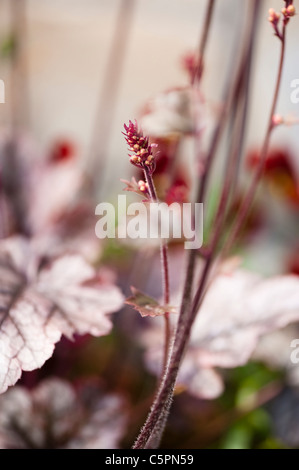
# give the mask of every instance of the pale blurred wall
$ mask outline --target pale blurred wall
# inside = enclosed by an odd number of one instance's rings
[[[101,87],[115,26],[120,0],[27,0],[27,6],[29,95],[30,99],[29,125],[33,137],[43,150],[53,139],[62,136],[70,137],[77,143],[83,159],[87,154],[91,137],[99,92]],[[187,51],[196,49],[201,29],[206,0],[136,0],[133,24],[126,53],[125,65],[121,75],[121,80],[111,137],[107,153],[108,168],[105,178],[107,189],[113,184],[118,188],[120,178],[127,176],[130,169],[126,157],[126,148],[121,132],[123,123],[136,116],[146,100],[162,90],[187,83],[186,77],[180,66],[180,57]],[[284,3],[280,0],[263,0],[263,10],[261,14],[261,25],[256,62],[249,132],[249,141],[259,143],[263,137],[268,116],[278,61],[279,42],[273,35],[267,20],[267,11],[271,6],[279,10]],[[218,100],[232,44],[235,40],[242,3],[237,0],[218,0],[206,61],[206,73],[202,88],[210,101]],[[299,115],[299,106],[290,102],[290,82],[299,76],[299,18],[295,17],[288,28],[287,54],[280,98],[279,109],[282,113]],[[290,129],[278,129],[272,141],[288,141],[299,149],[298,126]],[[0,0],[0,40],[4,39],[9,29],[8,0]],[[3,58],[0,65],[0,78],[8,79],[8,63]],[[9,103],[0,106],[1,125],[7,121]]]

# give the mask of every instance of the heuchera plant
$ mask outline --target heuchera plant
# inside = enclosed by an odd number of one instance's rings
[[[286,52],[286,29],[297,12],[292,0],[284,0],[280,13],[270,8],[268,20],[281,48],[273,95],[261,148],[247,151],[245,144],[249,113],[253,66],[262,1],[249,1],[246,25],[232,54],[232,64],[222,94],[222,103],[214,110],[211,131],[203,143],[206,124],[203,117],[207,108],[202,85],[205,74],[213,72],[205,68],[207,49],[217,0],[208,0],[197,52],[185,55],[181,63],[188,76],[188,86],[168,89],[142,111],[139,119],[124,124],[124,135],[134,173],[124,189],[138,195],[146,206],[161,202],[168,204],[191,202],[213,207],[205,216],[204,242],[200,249],[182,250],[182,242],[159,240],[160,256],[153,276],[160,298],[148,294],[137,274],[139,285],[131,285],[131,295],[125,299],[122,289],[130,277],[122,266],[118,250],[115,264],[105,265],[105,256],[113,244],[105,250],[94,234],[94,193],[103,159],[94,160],[89,177],[76,162],[76,146],[69,138],[57,141],[46,158],[35,158],[20,135],[15,122],[12,131],[0,144],[0,448],[116,448],[128,443],[130,429],[137,429],[136,410],[148,415],[133,444],[132,449],[153,449],[159,446],[168,421],[175,391],[181,386],[197,399],[210,400],[220,396],[226,387],[222,369],[232,369],[248,363],[262,337],[299,320],[299,265],[297,251],[287,260],[288,272],[268,277],[250,271],[242,266],[242,258],[235,254],[236,248],[264,223],[255,204],[261,187],[268,188],[296,212],[299,206],[299,186],[291,151],[270,147],[271,136],[278,126],[297,124],[298,120],[285,118],[276,112]],[[144,352],[144,363],[157,380],[151,405],[147,399],[134,404],[134,398],[110,390],[99,378],[74,380],[52,376],[43,380],[25,373],[46,368],[45,364],[63,342],[110,335],[114,318],[122,319],[124,305],[146,327],[133,339]],[[134,4],[133,0],[122,0],[112,59],[105,82],[107,88],[103,102],[110,108],[96,119],[95,134],[101,137],[99,156],[106,152],[124,48]],[[227,133],[228,137],[225,149],[227,153],[216,196],[211,195],[212,177],[222,140]],[[119,339],[117,335],[107,339],[107,354],[111,361],[102,374],[117,375],[114,370],[122,360],[112,349]],[[180,148],[188,138],[194,142],[195,155],[190,166],[180,160]],[[138,382],[135,361],[128,370],[124,366],[119,383]],[[100,353],[91,347],[88,357],[90,368],[99,362]],[[248,186],[244,185],[241,172],[243,160],[250,178]],[[140,262],[147,281],[150,276],[146,262]],[[123,285],[117,281],[118,268]],[[152,259],[155,264],[155,246]]]
[[[155,448],[159,445],[166,423],[183,357],[187,349],[195,320],[199,316],[197,339],[201,368],[213,365],[235,366],[246,361],[248,352],[243,348],[246,359],[240,356],[228,359],[223,344],[227,340],[233,350],[235,340],[240,345],[239,341],[230,336],[231,329],[228,324],[229,311],[234,312],[234,303],[243,315],[246,314],[239,305],[240,299],[234,298],[234,290],[240,293],[249,280],[244,277],[244,284],[240,291],[243,281],[235,274],[227,280],[226,295],[229,291],[229,284],[233,285],[227,309],[226,302],[218,296],[219,307],[209,305],[206,325],[204,302],[206,292],[210,292],[209,285],[221,272],[223,261],[229,254],[238,237],[250,210],[260,181],[262,177],[269,149],[270,138],[275,127],[283,122],[276,111],[285,54],[286,29],[290,19],[295,15],[295,8],[292,1],[285,1],[285,6],[279,14],[270,8],[269,20],[281,44],[280,58],[274,94],[266,133],[252,181],[244,196],[226,240],[222,243],[222,232],[230,205],[232,190],[238,178],[237,170],[242,149],[245,125],[247,117],[247,105],[243,106],[241,124],[235,122],[233,138],[215,218],[211,238],[200,251],[203,259],[200,278],[195,281],[195,269],[198,253],[192,250],[189,256],[178,319],[173,336],[170,342],[169,313],[165,313],[166,327],[164,355],[164,372],[150,412],[133,448]],[[259,14],[259,1],[254,1],[250,23],[250,32],[245,43],[243,54],[235,77],[230,81],[225,100],[205,159],[201,165],[202,169],[199,177],[196,202],[205,202],[208,181],[214,161],[218,144],[227,120],[232,112],[233,104],[240,99],[240,88],[247,103],[253,45],[256,37],[256,25]],[[277,282],[281,288],[286,284],[291,292],[285,296],[285,307],[274,311],[271,324],[264,316],[264,308],[269,314],[274,298],[267,303],[262,299],[266,293],[257,283],[255,287],[256,300],[253,300],[253,309],[251,313],[247,297],[248,315],[255,324],[250,335],[250,321],[247,326],[246,336],[253,349],[257,337],[261,334],[289,322],[285,309],[290,311],[291,321],[299,318],[298,280],[290,276]],[[149,144],[149,136],[143,136],[136,122],[125,126],[125,136],[131,153],[129,161],[143,171],[151,201],[157,202],[157,196],[153,180],[155,165],[153,146]],[[204,57],[208,35],[216,1],[209,0],[200,49],[199,59],[188,60],[188,70],[193,88],[199,87],[204,68]],[[166,245],[162,245],[161,269],[165,287],[164,306],[169,302],[169,275]],[[213,331],[213,314],[217,313],[217,308],[226,315],[224,323],[224,333],[221,329],[221,314]],[[238,318],[240,313],[235,312],[233,321],[242,342],[242,328]],[[140,304],[140,297],[136,295],[134,303],[131,297],[129,303],[138,309],[138,305],[144,309],[144,295]],[[272,280],[269,287],[271,292],[277,280]],[[225,281],[216,280],[219,295],[220,283]],[[279,312],[284,312],[283,317],[278,316]],[[146,307],[151,308],[150,300]],[[209,333],[204,333],[207,326]],[[228,335],[226,340],[221,336]],[[216,345],[211,346],[210,341]]]

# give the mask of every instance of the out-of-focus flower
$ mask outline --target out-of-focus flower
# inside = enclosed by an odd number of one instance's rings
[[[98,448],[107,449],[114,449],[119,447],[120,440],[124,433],[127,419],[123,400],[120,396],[113,394],[103,394],[99,388],[88,384],[82,385],[78,391],[65,381],[57,378],[52,378],[43,381],[34,389],[30,391],[23,387],[17,386],[9,390],[0,397],[0,449],[7,449],[94,449]]]
[[[190,193],[190,189],[187,184],[184,180],[183,178],[177,178],[172,184],[168,190],[167,190],[165,198],[165,202],[169,205],[173,203],[177,203],[181,204],[189,202]]]
[[[190,83],[193,83],[194,79],[196,75],[200,69],[201,63],[200,59],[197,54],[193,52],[189,52],[182,56],[181,63],[183,68],[188,74]]]
[[[30,229],[33,234],[46,230],[53,225],[58,217],[62,215],[75,200],[78,193],[84,182],[84,177],[81,169],[73,160],[68,158],[60,160],[56,159],[44,160],[31,168],[28,191],[28,218]]]
[[[288,272],[295,275],[299,276],[299,249],[297,246],[297,249],[293,251],[289,257],[288,258],[286,267]]]
[[[262,209],[257,202],[253,206],[243,226],[239,236],[239,240],[243,242],[248,240],[252,237],[254,237],[257,232],[262,229],[264,225],[264,221]],[[234,222],[242,203],[243,197],[241,191],[234,194],[226,216],[224,230],[223,228],[224,233],[228,233],[231,227]]]
[[[187,135],[197,134],[204,129],[203,110],[203,99],[199,92],[191,88],[175,88],[159,94],[148,102],[141,118],[141,125],[145,133],[153,138],[176,138]]]
[[[178,88],[173,88],[161,93],[149,100],[141,111],[140,123],[146,135],[159,146],[155,156],[155,167],[154,180],[159,199],[165,201],[180,202],[182,194],[180,191],[178,201],[172,201],[174,194],[173,194],[179,183],[182,182],[181,189],[185,189],[185,193],[183,198],[185,202],[189,195],[187,194],[191,184],[192,177],[190,173],[188,143],[186,138],[195,137],[198,139],[206,126],[207,116],[203,98],[199,91],[190,87],[182,87]]]
[[[75,157],[76,151],[75,146],[73,142],[67,139],[60,139],[55,142],[50,150],[49,160],[53,162],[62,162],[64,161],[73,159]]]
[[[12,142],[3,131],[0,135],[0,170],[1,174],[0,189],[0,233],[0,238],[5,238],[14,234],[20,234],[29,236],[35,240],[36,249],[47,256],[51,256],[61,254],[66,251],[78,252],[92,262],[100,256],[101,244],[94,231],[94,202],[84,192],[86,179],[78,160],[74,143],[67,139],[60,139],[55,142],[45,157],[40,155],[28,137],[20,136]]]
[[[294,167],[292,154],[286,149],[278,148],[270,151],[267,156],[265,161],[263,178],[273,194],[283,198],[288,202],[295,207],[299,207],[299,189],[298,178]],[[250,169],[254,169],[259,164],[260,158],[258,151],[251,151],[247,157],[247,164]]]
[[[48,257],[61,255],[69,253],[76,253],[82,255],[88,262],[93,263],[100,257],[103,246],[100,241],[95,235],[95,230],[94,211],[91,211],[91,205],[89,201],[80,201],[71,206],[58,216],[48,228],[36,233],[33,239],[34,246],[37,252]]]

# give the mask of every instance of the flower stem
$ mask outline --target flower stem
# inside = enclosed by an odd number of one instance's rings
[[[230,234],[225,246],[223,254],[224,255],[230,251],[249,213],[256,191],[259,182],[262,176],[270,142],[270,138],[274,127],[273,122],[273,117],[275,113],[277,105],[281,81],[285,55],[286,33],[286,25],[284,24],[280,39],[281,43],[281,48],[278,72],[273,100],[270,113],[268,125],[260,156],[260,161],[248,191],[244,198],[239,211],[235,220],[235,223]]]
[[[204,265],[199,284],[190,308],[190,296],[192,292],[193,273],[195,264],[194,253],[190,254],[186,280],[177,331],[168,367],[153,405],[144,426],[141,431],[133,447],[134,449],[147,448],[156,448],[160,441],[170,409],[174,388],[182,358],[189,340],[191,329],[204,297],[206,285],[213,260],[216,254],[216,250],[217,244],[221,235],[221,225],[218,224],[217,228],[213,234],[212,238],[211,247],[205,259]],[[263,162],[267,152],[271,132],[273,127],[272,119],[276,106],[281,78],[285,45],[285,27],[282,36],[282,49],[277,84],[274,95],[273,103],[271,111],[271,116],[262,152]],[[212,139],[210,159],[207,161],[208,165],[204,172],[199,189],[198,196],[203,200],[206,188],[207,179],[211,166],[211,161],[215,154],[216,147],[219,140],[223,124],[220,122],[215,130],[213,139]],[[246,216],[245,210],[251,197],[253,197],[259,179],[258,175],[262,172],[263,164],[261,164],[254,181],[257,182],[250,189],[248,196],[245,201],[244,207],[238,219],[237,227],[239,227],[242,217]]]
[[[147,419],[132,449],[140,449],[149,446],[153,447],[157,446],[160,440],[167,420],[168,414],[171,404],[173,391],[182,355],[181,350],[183,343],[176,348],[176,351],[172,350],[171,356],[171,360],[165,374]],[[194,87],[199,81],[202,73],[203,59],[206,48],[208,36],[210,29],[213,11],[214,11],[215,0],[209,0],[202,34],[199,47],[200,55],[200,61],[198,69],[194,75],[193,82]],[[190,299],[192,291],[192,283],[196,257],[195,250],[192,250],[189,258],[179,319],[182,317],[182,313],[188,310],[190,303]],[[145,175],[149,185],[149,191],[151,195],[156,193],[153,190],[151,183]],[[209,264],[208,258],[205,264]],[[178,328],[175,336],[178,336]],[[206,173],[202,178],[206,178]],[[203,277],[205,277],[203,273],[202,280],[204,281]]]
[[[201,35],[199,47],[199,61],[193,77],[192,84],[193,86],[197,82],[199,83],[203,72],[204,62],[204,58],[206,47],[208,40],[209,33],[215,5],[215,0],[209,0],[204,21],[204,26]]]
[[[250,88],[250,80],[253,58],[254,45],[257,38],[257,33],[258,16],[260,9],[260,0],[255,0],[253,5],[252,16],[248,31],[248,40],[245,41],[245,48],[244,57],[240,67],[238,81],[236,85],[235,108],[232,119],[233,130],[230,144],[228,150],[228,156],[225,165],[225,169],[224,180],[218,206],[213,224],[214,229],[210,240],[214,240],[216,233],[220,231],[219,226],[223,227],[225,223],[227,208],[230,200],[233,196],[237,180],[246,127],[248,116],[248,112]]]
[[[169,277],[169,268],[168,257],[167,242],[164,242],[162,238],[160,246],[161,258],[161,263],[163,279],[163,286],[164,304],[168,306],[170,298]],[[164,315],[165,329],[164,352],[163,356],[163,360],[162,373],[166,368],[170,347],[171,332],[169,314],[167,311]],[[145,177],[147,183],[151,201],[155,203],[159,202],[153,180],[151,173],[146,165],[144,165],[143,169]]]
[[[239,79],[242,68],[242,64],[241,62],[239,73],[237,73],[235,79],[232,84],[231,71],[230,71],[224,87],[223,97],[223,104],[217,124],[212,134],[210,144],[208,148],[203,169],[198,184],[195,201],[204,205],[210,173],[212,169],[218,147],[226,124],[227,118],[231,110],[236,92],[239,86]],[[187,314],[191,301],[192,288],[194,279],[194,274],[196,262],[197,250],[190,250],[188,258],[187,268],[179,317],[177,329],[177,336],[181,333],[181,329],[184,328],[185,315]],[[235,58],[236,52],[233,50],[233,59]],[[193,227],[194,230],[194,221],[192,221]]]
[[[175,342],[171,357],[171,360],[167,372],[164,377],[160,388],[145,424],[132,449],[156,448],[158,445],[166,423],[172,401],[173,392],[180,365],[190,334],[192,324],[191,317],[187,321],[182,335],[177,338],[179,339]],[[205,263],[198,290],[199,295],[203,293],[212,260],[212,256],[208,256]],[[192,307],[192,319],[194,316],[194,310]]]

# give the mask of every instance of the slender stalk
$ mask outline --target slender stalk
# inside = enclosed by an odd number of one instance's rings
[[[225,246],[224,254],[229,252],[241,229],[249,213],[256,191],[259,182],[262,176],[265,162],[269,147],[271,135],[274,127],[273,122],[273,117],[275,113],[277,105],[281,81],[285,55],[286,35],[286,26],[284,23],[281,38],[281,48],[278,72],[276,81],[275,90],[270,113],[268,125],[260,156],[260,161],[248,191],[244,198],[239,211],[235,220],[235,223]]]
[[[161,240],[160,248],[161,256],[161,263],[163,279],[164,305],[168,305],[170,298],[169,275],[169,269],[168,256],[167,243]],[[170,347],[171,333],[169,314],[167,311],[164,315],[165,329],[164,352],[163,356],[163,360],[162,373],[166,368]],[[143,169],[146,181],[148,185],[151,201],[155,203],[158,202],[158,199],[152,176],[147,166],[144,165]]]
[[[205,164],[197,187],[195,202],[204,204],[210,173],[212,169],[216,154],[226,123],[227,118],[231,110],[236,92],[239,87],[239,79],[240,73],[237,73],[235,80],[232,85],[231,70],[224,86],[223,99],[223,104],[217,124],[213,132],[208,150],[205,159]],[[190,250],[188,261],[181,305],[177,329],[178,336],[184,326],[185,316],[190,305],[192,289],[194,277],[194,272],[196,263],[197,251],[195,250]],[[232,56],[232,61],[235,61],[236,53],[234,49]],[[192,227],[194,230],[194,222],[192,219]],[[239,68],[242,69],[242,63]]]
[[[211,251],[206,260],[200,284],[194,298],[190,315],[189,315],[185,324],[184,333],[180,342],[175,350],[175,358],[177,359],[180,353],[183,354],[192,326],[203,299],[203,296],[205,285],[210,267],[213,259],[213,252],[215,256],[215,248],[221,232],[221,226],[219,225],[216,232],[214,234],[212,242]],[[273,129],[273,123],[272,119],[276,108],[279,92],[284,60],[285,50],[285,24],[284,26],[281,41],[282,45],[277,80],[271,109],[270,118],[263,147],[261,160],[263,158],[262,162],[255,176],[254,181],[255,185],[251,185],[247,198],[245,200],[247,208],[249,200],[248,196],[253,197],[252,191],[256,190],[257,184],[262,173],[264,162],[267,152],[271,133]],[[243,217],[243,212],[240,213]]]
[[[195,89],[199,84],[203,71],[204,57],[205,55],[215,7],[215,0],[209,0],[207,7],[204,23],[199,45],[199,60],[198,67],[194,75],[193,83],[192,84]],[[180,329],[181,325],[183,322],[183,312],[187,311],[190,303],[193,282],[193,278],[196,261],[196,254],[195,250],[191,250],[188,259],[187,267],[183,291],[179,319],[177,328]],[[207,161],[211,160],[211,155],[213,155],[218,145],[226,114],[224,111],[225,106],[219,120],[219,124],[215,130],[212,139],[210,148],[206,159]],[[209,171],[211,169],[212,163],[211,161],[209,169],[204,168],[197,192],[196,202],[203,203],[203,196]],[[197,146],[200,147],[197,134],[195,137]],[[194,231],[194,219],[192,216],[192,228]]]
[[[183,354],[188,340],[191,329],[191,322],[188,322],[184,330],[184,333],[175,344],[172,354],[170,363],[157,396],[147,420],[140,434],[133,447],[133,449],[154,448],[158,445],[168,416],[172,400],[172,395]],[[212,260],[210,256],[206,260],[198,291],[203,293]]]
[[[217,125],[214,131],[206,160],[206,164],[201,178],[196,199],[197,203],[203,203],[206,190],[208,177],[211,170],[214,159],[220,140],[230,106],[232,97],[229,97],[224,105]],[[176,338],[182,335],[182,332],[185,327],[185,318],[188,312],[191,300],[195,266],[197,253],[196,250],[191,250],[189,255],[183,295],[177,328]]]
[[[244,54],[243,64],[241,64],[239,75],[239,85],[236,90],[236,111],[233,116],[234,120],[234,128],[233,135],[229,149],[226,165],[226,171],[224,177],[224,182],[218,206],[214,220],[214,234],[221,230],[218,226],[223,227],[226,217],[226,212],[230,196],[233,196],[235,186],[240,165],[240,161],[243,145],[248,114],[250,79],[254,46],[257,36],[258,14],[260,10],[260,0],[254,0],[251,23],[249,27],[248,39],[245,43],[247,49]],[[215,238],[212,233],[212,240]],[[237,112],[240,111],[240,116]]]
[[[167,420],[172,400],[172,396],[180,365],[183,357],[190,337],[191,329],[199,309],[203,300],[206,286],[210,270],[213,260],[216,255],[215,249],[221,232],[221,226],[218,226],[218,230],[215,233],[212,242],[210,251],[206,257],[198,288],[194,297],[192,304],[191,311],[188,311],[185,317],[184,326],[179,334],[177,330],[172,354],[170,360],[170,364],[157,397],[151,411],[148,419],[140,434],[140,435],[133,448],[154,448],[158,445]]]
[[[187,308],[184,314],[181,310],[181,328],[178,327],[170,360],[167,370],[149,415],[133,447],[134,449],[145,448],[152,448],[158,445],[162,435],[170,408],[175,384],[181,361],[187,345],[190,335],[192,326],[204,297],[205,289],[213,259],[216,253],[215,249],[221,233],[221,225],[218,225],[217,229],[213,236],[211,250],[206,257],[204,266],[200,281],[192,303],[191,309]],[[269,143],[270,134],[273,128],[272,119],[276,106],[283,64],[283,60],[281,57],[279,71],[279,77],[275,91],[273,103],[271,111],[271,119],[266,136],[265,143]],[[199,190],[200,195],[204,194],[204,190],[206,183],[204,174]],[[282,37],[282,58],[284,54],[285,42],[285,28],[284,26]],[[267,153],[267,146],[264,144],[262,155]],[[192,283],[192,279],[186,279],[186,285],[189,280]],[[186,301],[188,299],[183,299],[182,306]],[[217,131],[214,135],[218,140]],[[256,188],[256,184],[253,188],[253,194]],[[192,288],[189,287],[191,293]],[[257,174],[261,171],[260,169]]]
[[[171,362],[171,370],[167,369],[167,373],[164,377],[150,413],[133,447],[134,449],[143,448],[145,447],[156,425],[159,429],[155,436],[152,437],[152,444],[157,445],[161,437],[167,418],[171,403],[171,398],[175,381],[172,377],[176,377],[178,369],[175,365],[178,367],[181,357]],[[199,67],[194,76],[194,80],[193,85],[199,82],[201,76],[205,53],[215,4],[215,0],[209,0],[203,29],[199,47],[200,59]],[[184,286],[182,302],[180,311],[179,324],[182,317],[183,312],[188,310],[192,289],[192,281],[195,265],[196,253],[193,249],[188,261],[186,277]],[[163,404],[167,402],[167,406],[163,413]],[[207,178],[207,173],[205,173],[203,178]]]
[[[205,15],[204,24],[200,40],[199,47],[199,59],[198,64],[193,77],[192,84],[199,83],[203,72],[205,52],[208,40],[209,33],[213,15],[215,4],[215,0],[209,0]]]

